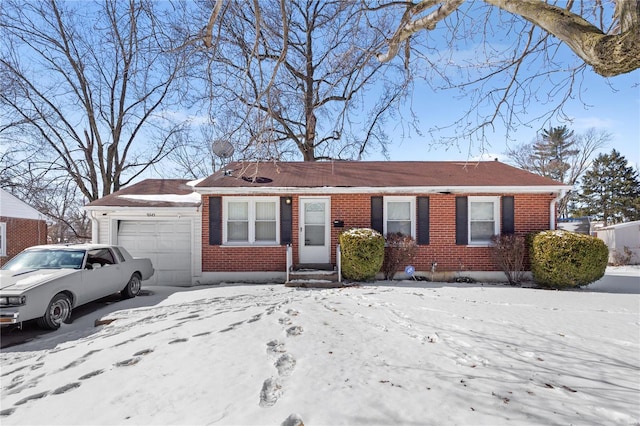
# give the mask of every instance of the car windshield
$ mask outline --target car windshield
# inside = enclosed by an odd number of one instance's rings
[[[85,250],[51,249],[40,249],[38,250],[30,250],[24,251],[13,258],[2,267],[2,269],[15,271],[25,269],[81,269],[85,253]]]

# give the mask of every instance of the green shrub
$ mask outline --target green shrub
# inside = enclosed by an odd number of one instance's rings
[[[356,228],[343,232],[339,237],[342,255],[341,260],[342,273],[345,278],[355,281],[363,281],[372,279],[381,269],[384,258],[384,249],[385,241],[383,236],[375,230],[367,228]]]
[[[386,237],[386,243],[384,259],[382,270],[386,280],[392,280],[395,274],[401,266],[405,266],[415,258],[417,247],[416,241],[410,236],[405,235],[401,233],[389,233]]]
[[[602,240],[587,235],[564,231],[544,231],[537,234],[533,239],[531,249],[531,268],[535,282],[540,286],[552,288],[574,287],[587,285],[599,279],[604,275],[608,259],[608,249]]]

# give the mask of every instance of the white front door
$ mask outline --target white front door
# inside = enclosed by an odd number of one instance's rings
[[[330,198],[317,198],[313,197],[305,198],[300,197],[300,233],[299,256],[299,262],[304,264],[314,263],[325,264],[330,262]]]

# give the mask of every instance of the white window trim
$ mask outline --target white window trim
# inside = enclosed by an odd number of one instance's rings
[[[468,199],[468,216],[467,225],[468,245],[473,246],[491,246],[491,239],[487,240],[471,241],[471,205],[475,202],[492,202],[494,210],[494,235],[500,235],[501,219],[500,212],[501,200],[501,196],[470,196]]]
[[[0,222],[0,256],[7,256],[7,240],[6,227],[6,223],[4,222]]]
[[[410,202],[410,210],[411,232],[411,237],[415,239],[416,237],[416,197],[406,196],[383,196],[383,228],[385,238],[387,233],[387,214],[389,210],[387,206],[389,202]]]
[[[270,246],[279,245],[280,237],[280,208],[279,197],[223,197],[223,211],[222,215],[223,227],[223,245],[232,246]],[[248,202],[248,217],[249,227],[248,234],[249,240],[244,242],[232,241],[228,241],[228,232],[227,228],[228,218],[228,204],[231,202]],[[257,202],[271,202],[275,203],[275,211],[276,233],[274,241],[255,241],[255,225],[256,221],[255,206]]]

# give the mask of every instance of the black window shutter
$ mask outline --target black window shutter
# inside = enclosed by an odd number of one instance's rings
[[[507,234],[513,234],[515,231],[514,208],[514,196],[502,196],[502,210],[501,214],[502,220],[502,233],[506,235]]]
[[[382,234],[384,229],[383,222],[383,197],[379,196],[374,196],[376,197],[371,197],[371,228],[381,233]]]
[[[291,244],[292,242],[292,203],[290,197],[280,197],[280,242],[282,245]]]
[[[211,196],[213,197],[209,197],[209,245],[220,245],[222,242],[222,228],[221,224],[222,218],[222,197],[215,197]]]
[[[460,196],[456,198],[456,245],[468,245],[468,219],[467,196]]]
[[[428,245],[430,241],[429,216],[429,197],[417,197],[417,244],[422,245]]]

